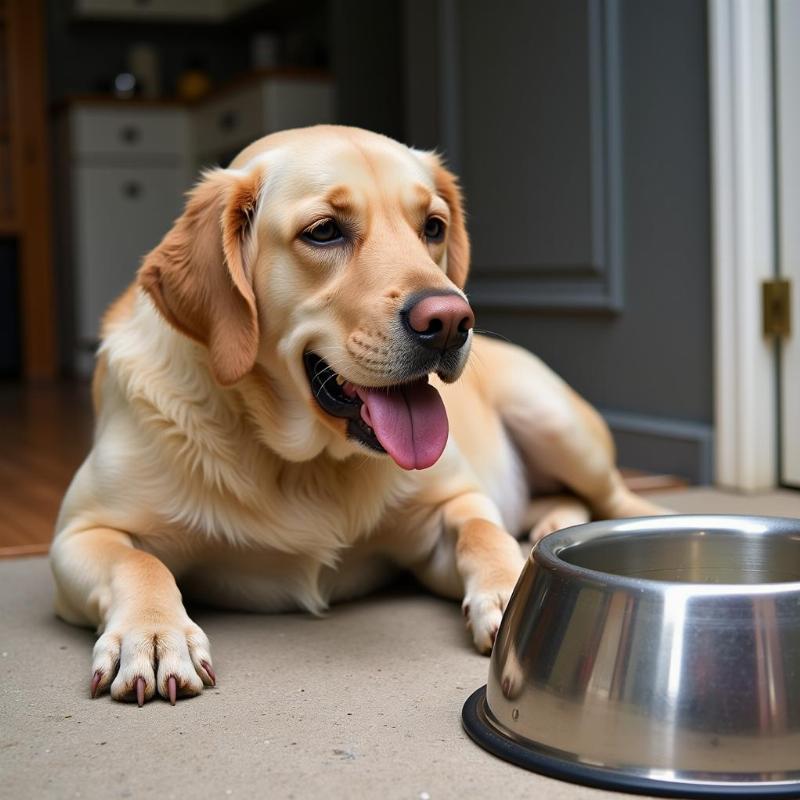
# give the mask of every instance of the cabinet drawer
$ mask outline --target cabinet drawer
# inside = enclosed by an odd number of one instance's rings
[[[260,83],[234,91],[228,95],[210,101],[196,112],[194,122],[195,150],[202,157],[234,151],[265,134],[263,123],[264,110],[263,103],[263,93]]]
[[[158,167],[114,168],[98,166],[77,166],[72,171],[74,250],[73,256],[76,282],[76,318],[78,338],[84,342],[96,341],[101,317],[110,303],[131,283],[144,255],[156,246],[181,212],[184,203],[185,179],[182,169]]]
[[[74,108],[71,113],[71,146],[73,157],[110,156],[124,158],[131,156],[159,156],[177,159],[185,157],[188,143],[186,111],[179,109],[121,108]]]
[[[270,77],[210,102],[197,111],[193,120],[195,151],[201,164],[230,156],[256,139],[279,130],[334,121],[332,82],[326,79],[312,80],[304,78]]]

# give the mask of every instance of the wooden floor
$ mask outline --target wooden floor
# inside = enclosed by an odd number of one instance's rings
[[[92,418],[89,384],[77,383],[29,383],[0,383],[0,557],[47,552],[52,536],[53,527],[62,497],[75,471],[89,450],[91,438]]]
[[[89,384],[71,382],[27,384],[6,382],[0,384],[0,558],[47,553],[61,500],[72,477],[89,450],[92,430],[92,415]],[[686,485],[675,476],[652,475],[632,470],[623,470],[628,484],[636,491],[670,490]]]

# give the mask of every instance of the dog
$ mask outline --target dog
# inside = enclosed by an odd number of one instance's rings
[[[271,612],[303,609],[319,615],[332,603],[374,591],[403,569],[438,595],[460,600],[476,649],[488,654],[524,560],[516,536],[529,529],[533,540],[564,526],[599,518],[656,514],[661,510],[627,490],[615,466],[612,439],[601,417],[535,356],[512,345],[474,334],[474,314],[464,293],[470,250],[459,183],[434,153],[419,151],[375,133],[336,125],[273,133],[245,148],[229,166],[205,172],[173,227],[144,259],[133,284],[105,315],[93,384],[96,430],[92,449],[64,496],[51,549],[56,613],[69,623],[97,627],[89,690],[141,705],[158,694],[173,703],[216,683],[208,639],[183,608],[182,595],[224,608]]]

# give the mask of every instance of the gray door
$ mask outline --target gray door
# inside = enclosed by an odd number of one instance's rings
[[[477,310],[477,327],[497,332],[535,351],[603,412],[613,427],[625,465],[677,473],[697,481],[711,480],[712,367],[707,45],[705,3],[688,0],[505,0],[500,4],[477,0],[445,0],[438,4],[436,48],[431,47],[429,4],[408,4],[408,140],[419,146],[440,144],[463,179],[475,256],[468,292]]]

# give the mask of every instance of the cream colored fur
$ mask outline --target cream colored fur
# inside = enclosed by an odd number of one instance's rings
[[[509,345],[471,335],[461,357],[462,376],[450,385],[431,377],[446,402],[451,432],[445,452],[432,468],[410,473],[345,436],[343,421],[329,417],[315,404],[302,363],[303,352],[312,348],[352,382],[374,386],[394,384],[405,344],[396,313],[406,296],[425,290],[461,292],[469,260],[458,186],[435,158],[362,130],[322,127],[276,134],[248,147],[231,166],[205,177],[173,230],[145,261],[137,282],[112,309],[105,322],[95,381],[96,431],[94,445],[64,498],[51,555],[57,587],[56,610],[66,621],[99,629],[92,667],[92,694],[108,689],[116,700],[195,694],[215,680],[207,638],[186,614],[176,580],[184,594],[225,607],[272,611],[300,608],[319,614],[332,602],[373,590],[399,569],[408,569],[435,592],[461,600],[477,649],[488,652],[523,560],[515,536],[527,525],[537,536],[590,517],[658,513],[658,509],[629,494],[616,471],[610,435],[599,416],[534,356]],[[314,252],[296,238],[310,219],[346,212],[359,233],[359,245],[344,252]],[[420,240],[420,224],[433,212],[448,222],[447,240],[440,245]],[[563,492],[532,518],[530,494]]]

